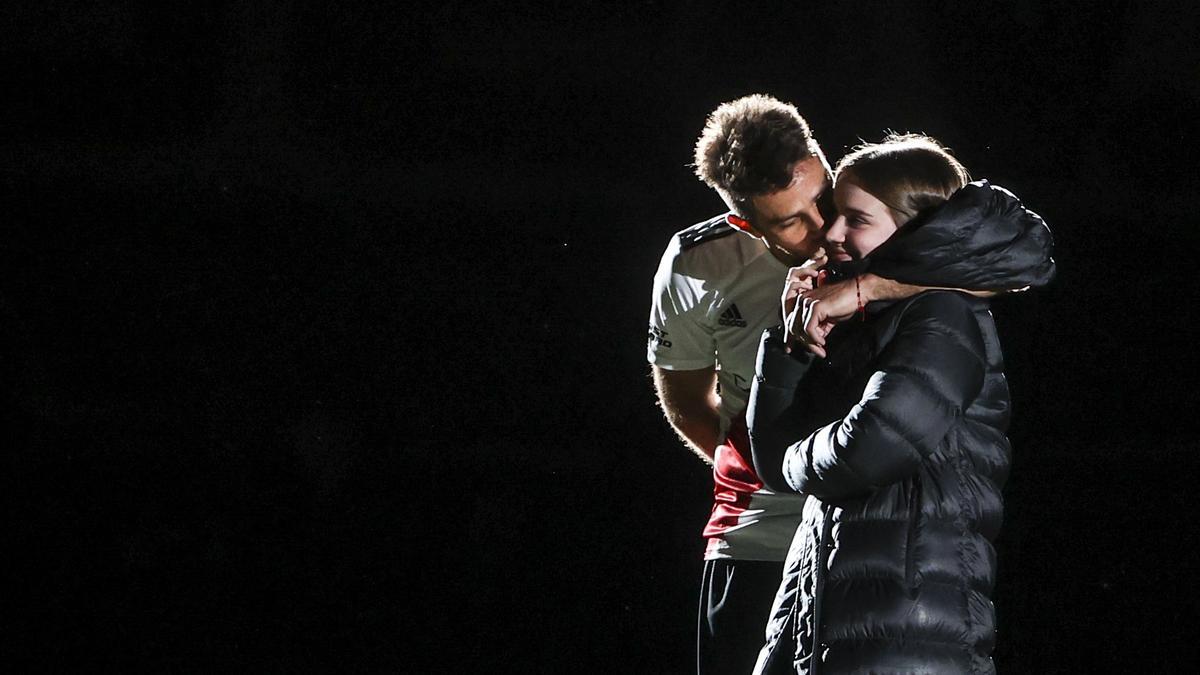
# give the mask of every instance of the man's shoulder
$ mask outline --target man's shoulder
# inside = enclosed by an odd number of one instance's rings
[[[666,253],[675,272],[710,280],[737,276],[767,251],[758,240],[741,233],[725,220],[725,213],[696,224],[678,232],[674,235]]]
[[[722,214],[693,225],[676,233],[675,237],[679,239],[679,248],[681,253],[694,249],[707,243],[717,241],[736,234],[735,228],[726,221],[726,214]]]
[[[678,233],[673,237],[660,263],[655,280],[656,288],[660,291],[667,288],[684,289],[695,301],[692,306],[701,304],[701,296],[713,301],[725,297],[738,297],[745,293],[759,294],[764,283],[776,286],[782,285],[786,268],[773,258],[761,241],[730,226],[720,216],[697,224]],[[775,298],[779,292],[776,287],[771,293]],[[703,302],[707,306],[712,306],[714,302]]]

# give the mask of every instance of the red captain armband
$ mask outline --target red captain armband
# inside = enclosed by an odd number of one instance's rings
[[[725,216],[726,222],[732,226],[744,231],[750,231],[751,225],[749,221],[731,213]]]

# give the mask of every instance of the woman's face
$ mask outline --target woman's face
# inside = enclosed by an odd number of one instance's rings
[[[864,258],[897,231],[897,225],[890,210],[885,204],[863,189],[855,182],[853,176],[844,176],[837,182],[834,192],[834,199],[837,209],[837,217],[827,229],[825,235],[828,244],[827,251],[831,259],[842,262]]]

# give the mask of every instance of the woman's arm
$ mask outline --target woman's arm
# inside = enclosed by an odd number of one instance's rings
[[[824,499],[837,499],[858,495],[905,478],[915,472],[922,460],[935,450],[980,391],[985,373],[983,338],[968,299],[954,292],[930,292],[917,297],[905,310],[896,334],[879,357],[879,364],[858,402],[843,419],[832,422],[790,445],[784,453],[783,477],[792,489]]]

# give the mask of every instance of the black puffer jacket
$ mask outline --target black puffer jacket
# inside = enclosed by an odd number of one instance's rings
[[[991,673],[995,625],[990,593],[995,579],[995,541],[1002,518],[1001,490],[1009,468],[1009,400],[1001,352],[987,302],[956,292],[933,291],[887,305],[872,303],[865,321],[850,320],[837,328],[828,340],[826,360],[784,353],[777,336],[767,332],[759,356],[759,373],[748,412],[756,470],[770,488],[810,495],[789,555],[772,638],[795,644],[794,667],[798,673]],[[984,183],[972,183],[936,211],[912,222],[872,254],[871,271],[917,284],[994,290],[1043,285],[1054,275],[1049,232],[1039,217],[1023,208],[1011,193]]]

